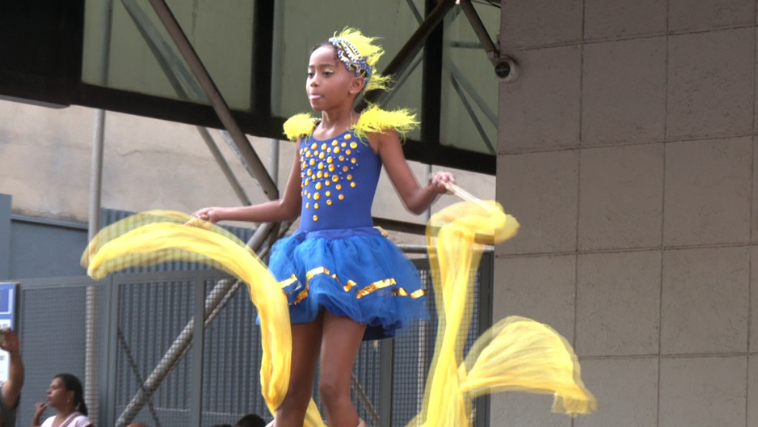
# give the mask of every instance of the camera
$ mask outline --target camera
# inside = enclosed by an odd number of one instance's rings
[[[519,67],[517,62],[513,58],[506,56],[502,56],[496,60],[495,65],[495,73],[499,79],[505,82],[511,82],[515,80],[518,76],[519,72]]]

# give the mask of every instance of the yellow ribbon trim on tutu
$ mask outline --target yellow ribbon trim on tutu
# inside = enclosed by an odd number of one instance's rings
[[[530,319],[514,316],[502,320],[483,333],[464,359],[462,349],[471,319],[464,315],[467,302],[474,292],[473,279],[484,245],[504,241],[517,233],[519,223],[495,202],[481,203],[466,202],[453,205],[434,215],[427,226],[427,246],[432,249],[430,257],[439,321],[434,358],[426,385],[422,410],[407,427],[459,427],[472,425],[472,399],[481,395],[501,391],[516,391],[554,394],[553,410],[573,415],[589,413],[596,409],[597,402],[581,381],[579,362],[569,343],[548,326]],[[289,381],[292,346],[287,300],[278,283],[251,250],[235,237],[219,227],[173,212],[151,212],[133,216],[104,229],[91,241],[81,259],[91,277],[99,279],[111,272],[137,265],[145,266],[168,261],[202,262],[230,273],[247,283],[250,297],[260,316],[262,355],[260,375],[263,396],[272,415],[279,408],[286,394]],[[304,427],[326,427],[312,398],[306,413]]]

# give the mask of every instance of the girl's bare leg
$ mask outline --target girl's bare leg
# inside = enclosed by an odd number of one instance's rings
[[[359,425],[359,418],[355,407],[350,397],[351,376],[356,356],[359,349],[366,326],[346,317],[337,317],[325,311],[324,315],[321,342],[321,351],[320,380],[319,389],[325,413],[329,427],[355,427]]]
[[[311,398],[322,336],[323,314],[320,314],[314,321],[308,324],[300,324],[292,325],[292,348],[290,381],[287,394],[282,404],[276,411],[274,426],[279,427],[302,427],[309,402]]]

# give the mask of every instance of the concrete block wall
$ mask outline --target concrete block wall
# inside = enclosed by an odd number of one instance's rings
[[[552,325],[573,344],[581,360],[584,381],[599,400],[599,412],[575,419],[550,413],[551,397],[507,394],[492,397],[492,426],[663,427],[758,427],[758,184],[756,174],[756,0],[502,0],[501,49],[518,60],[522,70],[518,80],[500,85],[497,199],[522,222],[521,235],[497,248],[494,311],[496,318],[514,314],[529,316]]]

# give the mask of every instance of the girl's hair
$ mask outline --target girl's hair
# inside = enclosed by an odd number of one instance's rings
[[[74,391],[74,406],[77,411],[84,415],[88,415],[88,411],[83,398],[83,388],[79,379],[74,375],[66,373],[62,373],[53,377],[60,379],[63,383],[66,390],[70,391]]]
[[[376,64],[384,53],[383,48],[374,42],[379,38],[364,36],[359,30],[351,28],[345,28],[343,31],[331,38],[326,42],[316,46],[312,49],[311,53],[322,46],[330,46],[335,50],[335,54],[338,59],[345,64],[346,68],[357,76],[363,76],[366,82],[364,89],[368,91],[379,89],[387,89],[390,83],[391,77],[382,75],[376,72]]]

